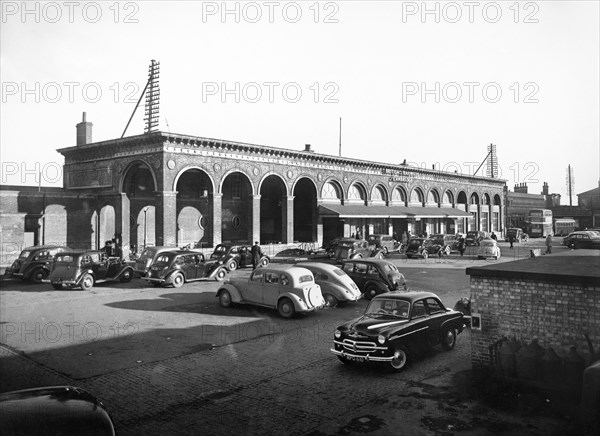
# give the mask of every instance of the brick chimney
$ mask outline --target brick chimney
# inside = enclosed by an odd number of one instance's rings
[[[305,147],[304,152],[314,153],[314,150],[311,149],[311,144],[305,144]]]
[[[541,193],[543,195],[549,196],[549,186],[547,182],[544,182],[543,185],[543,189]]]
[[[82,122],[76,125],[77,136],[76,139],[76,145],[78,146],[87,144],[92,142],[92,123],[86,121],[86,112],[83,112]]]
[[[528,190],[527,183],[519,183],[521,184],[516,184],[514,187],[514,192],[517,193],[522,193],[527,194],[528,192]]]

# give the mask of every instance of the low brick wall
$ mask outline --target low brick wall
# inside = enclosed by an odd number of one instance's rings
[[[600,346],[600,287],[582,284],[548,280],[544,281],[519,278],[514,279],[506,278],[471,276],[471,312],[481,314],[481,330],[473,330],[471,334],[471,358],[473,366],[490,364],[489,346],[503,337],[514,337],[529,344],[533,338],[537,338],[540,345],[545,348],[552,347],[559,356],[565,356],[569,351],[571,346],[576,346],[578,353],[589,359],[588,346],[584,334],[588,335],[597,351]]]

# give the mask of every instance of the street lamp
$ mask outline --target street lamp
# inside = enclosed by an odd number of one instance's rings
[[[144,215],[144,228],[143,241],[143,245],[144,249],[146,248],[147,240],[147,212],[149,208],[149,206],[147,206],[143,209]]]

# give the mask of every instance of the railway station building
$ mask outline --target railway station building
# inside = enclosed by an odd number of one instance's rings
[[[422,168],[403,164],[385,163],[321,154],[307,145],[295,150],[163,132],[159,131],[98,142],[92,142],[92,124],[84,118],[78,125],[76,145],[56,150],[64,157],[63,188],[31,188],[4,186],[0,189],[3,251],[12,243],[14,250],[27,245],[56,243],[81,248],[101,248],[107,240],[115,239],[124,254],[147,245],[183,246],[192,243],[207,249],[223,242],[272,244],[311,243],[317,246],[336,237],[375,234],[424,234],[465,232],[469,230],[503,231],[505,180]]]

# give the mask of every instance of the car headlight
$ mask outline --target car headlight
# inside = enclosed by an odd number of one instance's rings
[[[383,335],[379,335],[377,339],[378,343],[382,345],[385,343],[386,339]]]
[[[339,339],[341,336],[341,331],[340,331],[336,329],[334,333],[334,337],[337,339]]]

